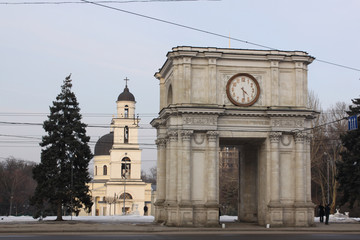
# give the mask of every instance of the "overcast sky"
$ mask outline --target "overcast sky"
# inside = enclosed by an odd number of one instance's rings
[[[112,115],[116,113],[116,99],[123,90],[125,85],[124,78],[129,77],[129,89],[135,96],[137,102],[136,109],[142,120],[139,142],[148,144],[143,145],[143,165],[145,169],[156,165],[155,140],[155,131],[150,129],[149,122],[159,113],[159,85],[153,74],[165,63],[167,52],[177,46],[191,46],[229,48],[229,39],[203,33],[127,13],[131,12],[180,24],[281,50],[297,50],[306,51],[317,59],[360,69],[360,62],[358,58],[360,54],[360,0],[304,0],[300,1],[272,0],[172,1],[123,1],[123,3],[108,3],[104,4],[127,12],[102,7],[91,4],[76,3],[68,4],[24,4],[16,5],[3,3],[34,2],[41,0],[0,0],[0,81],[1,85],[0,106],[0,122],[41,123],[45,120],[53,101],[60,92],[60,87],[65,77],[72,73],[73,89],[78,99],[85,122],[90,125],[100,124],[105,125],[110,123]],[[359,97],[360,83],[360,71],[335,66],[315,60],[309,67],[309,88],[317,94],[324,110],[339,101],[351,104],[351,99]],[[8,125],[0,123],[0,160],[9,156],[39,162],[40,158],[39,140],[44,133],[41,126]],[[91,136],[92,148],[99,137],[109,132],[109,128],[100,128],[90,127],[87,132]],[[232,48],[251,49],[265,49],[233,39],[230,43]],[[61,2],[82,2],[75,0],[62,0]],[[61,1],[47,0],[52,3]]]

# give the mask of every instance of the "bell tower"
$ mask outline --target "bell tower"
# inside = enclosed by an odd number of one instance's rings
[[[95,145],[94,154],[94,179],[90,186],[94,199],[93,214],[107,216],[126,214],[141,214],[145,213],[144,206],[151,210],[151,184],[141,181],[141,151],[138,140],[139,119],[136,115],[135,110],[136,101],[134,95],[129,91],[128,84],[129,79],[125,78],[126,83],[123,91],[118,97],[116,103],[117,114],[113,116],[110,127],[110,132],[99,139]]]
[[[116,102],[117,106],[117,115],[112,120],[111,127],[114,133],[114,141],[113,146],[110,152],[111,158],[111,167],[110,180],[123,179],[140,179],[141,175],[141,151],[138,142],[138,124],[140,120],[135,114],[135,106],[136,102],[133,94],[129,90],[127,83],[129,79],[125,77],[126,84],[124,90],[118,97]]]

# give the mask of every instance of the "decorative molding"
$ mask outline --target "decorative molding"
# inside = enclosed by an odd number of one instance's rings
[[[217,123],[217,121],[216,116],[197,116],[193,117],[183,117],[183,124],[190,125],[216,125]]]
[[[273,143],[277,143],[279,142],[282,135],[282,132],[272,132],[269,134],[270,142]]]
[[[193,138],[195,143],[198,145],[200,145],[204,143],[205,138],[205,134],[203,133],[196,133],[194,134],[194,138]]]
[[[281,142],[283,146],[289,146],[291,144],[292,136],[293,135],[283,134],[281,137]]]
[[[272,126],[274,127],[291,128],[300,128],[304,127],[304,122],[303,120],[299,120],[281,119],[277,119],[272,121]]]

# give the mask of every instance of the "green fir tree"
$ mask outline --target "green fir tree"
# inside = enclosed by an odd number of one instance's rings
[[[80,109],[75,95],[71,90],[72,85],[70,77],[71,73],[64,81],[60,92],[50,109],[50,114],[47,120],[43,122],[43,127],[47,134],[43,136],[40,145],[42,147],[41,158],[41,162],[33,169],[33,177],[38,184],[36,188],[35,193],[31,200],[32,204],[36,207],[37,211],[34,217],[44,216],[49,211],[55,211],[57,216],[57,220],[62,221],[63,208],[68,211],[78,213],[82,207],[88,212],[91,212],[92,202],[88,184],[91,179],[89,175],[88,168],[89,162],[92,158],[92,154],[88,143],[90,139],[86,134],[86,124],[81,122],[81,118]]]
[[[359,127],[358,129],[349,131],[345,134],[341,136],[342,143],[345,149],[341,154],[343,160],[337,163],[338,169],[337,178],[340,184],[339,190],[342,192],[343,196],[341,201],[341,205],[344,205],[345,203],[349,203],[351,208],[353,207],[356,202],[360,203],[360,132]],[[350,116],[354,116],[355,115],[359,116],[360,112],[360,99],[352,99],[353,105],[348,108],[351,110],[346,113]]]

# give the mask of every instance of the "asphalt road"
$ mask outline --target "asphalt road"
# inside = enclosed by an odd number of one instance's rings
[[[14,234],[0,235],[0,240],[96,240],[140,240],[144,239],[155,240],[219,240],[283,240],[289,239],[294,240],[360,240],[360,234],[342,233],[214,233],[210,234],[198,233],[192,233],[186,234],[182,233],[172,234],[167,233],[161,234],[157,233],[151,234],[116,234],[103,234],[105,235],[97,234],[92,235],[86,234],[61,234],[57,235],[53,234],[41,234],[37,235],[33,234]]]

